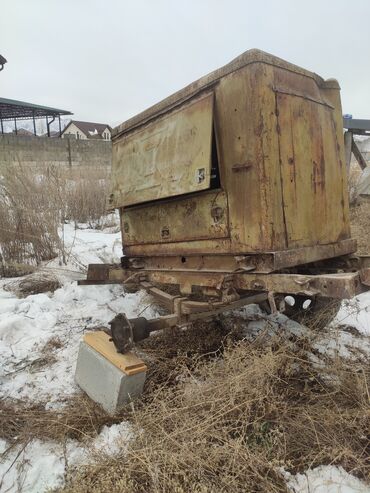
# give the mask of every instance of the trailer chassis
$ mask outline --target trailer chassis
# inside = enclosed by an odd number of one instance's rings
[[[121,284],[131,289],[144,289],[169,311],[168,315],[149,320],[143,317],[129,319],[123,314],[119,314],[110,322],[112,338],[118,352],[128,352],[134,343],[146,337],[153,331],[171,327],[188,325],[197,320],[215,317],[222,312],[239,308],[252,303],[268,303],[271,311],[284,311],[284,300],[280,297],[279,307],[276,302],[278,294],[302,296],[312,299],[319,297],[348,299],[370,289],[370,256],[345,255],[271,272],[266,269],[256,269],[247,257],[217,256],[196,256],[188,257],[184,263],[184,257],[122,257],[120,264],[89,264],[87,278],[79,281],[79,285],[102,284]],[[157,286],[175,285],[179,287],[179,294],[173,295]],[[194,300],[194,291],[201,295],[203,300]],[[253,258],[260,261],[259,265],[266,265],[258,257]]]

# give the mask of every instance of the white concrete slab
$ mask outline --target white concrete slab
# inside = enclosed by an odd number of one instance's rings
[[[109,360],[83,341],[80,345],[76,369],[75,378],[76,382],[80,387],[90,398],[102,406],[105,411],[113,416],[119,409],[137,397],[141,395],[145,381],[146,373],[145,371],[132,375],[128,375],[123,371],[109,361]]]

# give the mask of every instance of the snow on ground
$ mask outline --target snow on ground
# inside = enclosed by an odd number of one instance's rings
[[[68,223],[60,234],[64,237],[66,266],[60,258],[44,264],[43,270],[53,272],[60,280],[63,286],[52,294],[39,294],[20,299],[4,288],[10,279],[0,280],[0,398],[12,398],[45,404],[45,408],[57,408],[63,405],[63,400],[79,390],[73,381],[79,343],[84,331],[106,325],[118,312],[124,312],[130,317],[142,314],[149,317],[157,316],[157,312],[152,299],[144,291],[128,295],[119,285],[95,286],[77,286],[76,279],[83,278],[83,273],[89,263],[118,262],[121,255],[120,233],[87,229],[76,229]],[[97,453],[113,454],[123,450],[132,436],[129,423],[124,422],[110,427],[104,427],[96,438],[84,443],[70,440],[63,449],[63,444],[33,440],[23,449],[18,447],[8,450],[10,445],[0,439],[0,491],[9,492],[38,493],[64,485],[67,466],[90,462]],[[370,354],[370,294],[365,294],[344,303],[332,326],[320,336],[316,342],[318,351],[328,354],[350,357],[352,347],[359,347],[366,355]],[[330,466],[322,466],[302,474],[292,475],[285,473],[290,490],[294,493],[370,493],[370,489],[341,468]],[[266,328],[272,334],[281,329],[287,330],[296,336],[305,334],[306,328],[281,314],[267,317],[255,304],[237,312],[250,321],[248,325],[248,337],[254,337]],[[341,326],[354,326],[362,336],[345,329]]]
[[[353,332],[352,327],[342,327],[334,324],[328,327],[326,331],[322,332],[313,345],[320,354],[332,357],[341,357],[346,359],[355,357],[357,359],[361,357],[368,358],[370,357],[370,340],[369,336],[364,336],[360,333]]]
[[[74,370],[79,344],[85,331],[100,326],[108,327],[108,323],[118,312],[124,312],[130,317],[136,316],[147,306],[143,315],[151,317],[157,313],[152,306],[152,299],[143,291],[131,294],[124,293],[122,286],[114,285],[80,286],[70,277],[81,277],[76,269],[76,264],[119,261],[115,254],[115,248],[117,244],[117,235],[96,232],[88,229],[74,231],[70,228],[66,233],[67,250],[73,244],[73,258],[66,267],[56,270],[55,261],[48,264],[47,269],[57,272],[64,285],[52,294],[45,293],[33,295],[20,299],[14,294],[3,289],[8,280],[0,280],[0,358],[2,362],[0,373],[0,391],[2,396],[20,399],[28,399],[34,402],[46,403],[47,407],[59,405],[64,398],[77,391],[74,381]],[[48,365],[48,357],[52,357],[52,362]],[[44,350],[48,342],[50,347]]]
[[[121,232],[112,233],[111,230],[116,228],[107,228],[103,230],[88,229],[83,225],[79,225],[79,229],[75,229],[71,223],[66,223],[60,231],[60,235],[64,243],[64,255],[68,265],[60,266],[61,258],[55,259],[53,261],[46,263],[45,268],[57,272],[61,275],[65,274],[67,279],[76,279],[81,278],[81,271],[86,270],[89,263],[111,263],[119,261],[122,255]]]
[[[33,440],[23,448],[15,448],[5,455],[5,459],[0,464],[0,492],[15,493],[21,492],[34,493],[41,493],[64,485],[67,466],[77,466],[88,462],[95,456],[101,455],[110,456],[124,451],[132,436],[129,423],[123,422],[109,427],[105,426],[99,435],[89,443],[83,445],[79,442],[70,439],[65,446],[55,442],[43,442],[39,440]],[[0,440],[0,454],[4,453],[8,447],[4,440]]]
[[[330,466],[320,466],[313,469],[309,469],[303,474],[292,475],[285,472],[284,474],[287,480],[288,489],[293,493],[370,493],[370,487],[364,484],[362,481],[346,472],[342,467]]]
[[[350,300],[343,300],[341,307],[335,318],[327,329],[316,342],[315,346],[319,353],[335,357],[339,356],[345,358],[358,357],[362,354],[364,358],[369,358],[370,354],[370,292],[366,292]]]
[[[236,314],[248,322],[245,331],[245,337],[251,340],[255,339],[261,332],[265,332],[270,336],[275,335],[279,330],[283,330],[288,333],[297,337],[305,335],[308,329],[295,321],[290,319],[282,313],[278,312],[274,314],[268,315],[264,312],[262,310],[259,305],[251,304],[253,305],[248,305],[238,310],[234,310],[234,314]]]
[[[146,306],[153,302],[144,291],[132,294],[124,294],[121,286],[79,286],[74,282],[68,282],[52,295],[44,294],[31,295],[23,299],[19,299],[0,288],[0,358],[2,362],[0,373],[0,389],[2,396],[20,399],[28,399],[34,402],[46,402],[48,406],[57,406],[60,401],[77,390],[74,381],[74,370],[79,344],[84,332],[90,329],[103,326],[108,327],[108,323],[118,312],[124,312],[130,317],[136,316]],[[154,315],[154,310],[150,306],[144,314]],[[46,343],[51,344],[51,349],[44,350]],[[53,357],[51,364],[47,364],[49,357]],[[57,346],[54,350],[52,344]]]
[[[53,272],[60,280],[63,286],[54,292],[31,295],[20,299],[3,287],[16,279],[0,279],[0,398],[12,398],[33,403],[42,403],[47,408],[59,408],[67,397],[80,391],[73,380],[79,344],[85,331],[104,326],[119,312],[125,312],[130,318],[142,314],[153,318],[157,313],[152,298],[143,291],[131,294],[125,293],[121,285],[93,286],[78,286],[75,280],[84,277],[83,271],[89,263],[118,262],[121,255],[120,234],[86,229],[75,230],[71,225],[65,225],[64,232],[66,265],[60,265],[60,258],[44,264],[43,270]],[[8,450],[9,444],[0,439],[0,491],[38,493],[63,485],[67,461],[69,466],[89,461],[98,453],[114,454],[123,449],[131,436],[129,424],[125,422],[103,428],[98,436],[89,443],[81,443],[69,440],[64,451],[62,444],[32,440],[24,449],[18,447]]]
[[[5,456],[0,465],[0,491],[11,493],[19,491],[30,492],[42,492],[52,488],[56,488],[62,486],[64,482],[64,468],[63,451],[61,445],[42,442],[39,440],[35,440],[23,449],[15,449]],[[6,441],[0,440],[0,453],[4,453],[7,448]]]
[[[346,358],[358,357],[370,358],[370,294],[366,293],[352,300],[345,300],[333,322],[324,330],[309,333],[306,327],[278,312],[272,315],[266,315],[258,305],[249,305],[233,312],[248,321],[245,331],[245,338],[252,340],[262,333],[270,337],[281,331],[298,337],[309,336],[312,340],[312,345],[321,355]],[[318,363],[320,361],[311,353],[311,358]]]
[[[370,336],[370,291],[357,296],[353,299],[343,301],[341,308],[332,324],[335,325],[348,325],[356,328],[358,331],[364,335]]]

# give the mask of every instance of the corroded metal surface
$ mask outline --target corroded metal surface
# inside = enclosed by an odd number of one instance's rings
[[[352,273],[310,275],[296,274],[280,274],[276,273],[268,274],[239,273],[234,275],[235,286],[238,290],[249,291],[270,291],[278,293],[304,294],[308,296],[319,295],[326,297],[342,299],[348,299],[359,294],[367,289],[361,281],[359,272]],[[213,273],[191,272],[187,273],[181,272],[164,272],[145,272],[146,280],[163,284],[180,284],[180,290],[183,285],[188,293],[189,287],[196,286],[212,287],[217,288],[223,281],[223,274]]]
[[[282,293],[301,294],[309,296],[317,295],[334,298],[343,299],[351,298],[367,290],[370,282],[370,267],[367,260],[355,259],[352,264],[350,257],[346,268],[344,264],[336,271],[330,262],[325,270],[325,264],[314,269],[312,273],[276,273],[238,272],[233,273],[216,271],[192,270],[187,271],[181,270],[136,270],[126,269],[115,266],[110,268],[105,282],[109,283],[113,282],[122,283],[134,280],[140,283],[147,282],[161,284],[179,285],[181,293],[190,294],[195,287],[210,288],[221,298],[225,280],[229,287],[244,291],[258,291]],[[94,283],[90,276],[90,280],[81,283]],[[360,270],[354,269],[357,264]],[[104,282],[99,279],[97,283]]]
[[[229,236],[227,198],[224,191],[210,191],[174,201],[154,203],[139,208],[127,209],[121,218],[121,228],[125,247],[136,245],[167,243],[182,241],[191,241],[196,239],[215,238],[224,238]]]
[[[114,138],[140,125],[144,124],[176,106],[193,97],[201,91],[213,86],[221,79],[243,68],[253,64],[259,64],[263,63],[268,65],[280,67],[289,72],[299,74],[314,80],[317,84],[324,87],[333,86],[338,90],[339,84],[333,79],[326,81],[316,74],[263,51],[256,49],[252,49],[243,53],[226,65],[193,82],[184,88],[170,96],[141,113],[135,116],[113,129],[112,134]]]
[[[338,152],[338,145],[333,120],[333,108],[327,104],[305,97],[278,92],[277,97],[277,109],[278,113],[281,169],[283,189],[283,205],[288,247],[304,246],[311,242],[324,243],[332,242],[334,238],[346,237],[349,233],[349,227],[343,217],[345,189],[343,191],[343,180],[344,164]]]
[[[162,117],[143,128],[133,133],[127,134],[113,144],[112,191],[110,198],[110,205],[116,208],[194,192],[209,188],[211,176],[211,146],[213,119],[213,93],[208,93],[191,102],[182,108]]]
[[[123,313],[118,313],[109,323],[112,340],[116,348],[118,353],[125,353],[131,350],[134,344],[148,337],[150,333],[150,327],[145,318],[141,317],[130,319]]]
[[[173,270],[180,271],[197,270],[223,272],[252,271],[266,273],[327,259],[341,256],[352,253],[356,251],[356,241],[352,239],[348,239],[339,241],[333,244],[325,245],[319,245],[312,247],[305,247],[275,252],[257,253],[253,254],[223,255],[214,254],[204,255],[183,255],[124,257],[125,267],[133,269],[158,270]],[[189,235],[187,227],[183,233]]]
[[[170,303],[169,310],[174,313],[148,320],[143,317],[128,319],[124,313],[118,313],[110,323],[112,339],[116,348],[117,352],[122,353],[129,352],[132,348],[134,343],[149,337],[150,332],[176,326],[185,326],[190,324],[199,319],[206,319],[214,317],[225,311],[240,308],[249,304],[265,302],[268,297],[266,293],[253,294],[234,300],[207,302],[192,301],[185,297],[176,296],[172,296],[154,287],[148,283],[142,283],[142,286],[152,295],[160,300],[166,298]]]
[[[178,106],[134,131],[123,134],[116,139],[115,147],[124,149],[127,141],[138,150],[134,176],[130,167],[131,154],[128,161],[116,154],[113,159],[114,188],[124,193],[123,202],[131,203],[132,193],[136,193],[135,200],[145,203],[137,209],[121,208],[122,232],[126,255],[135,256],[229,253],[234,255],[284,251],[297,248],[316,247],[334,244],[350,237],[348,199],[343,143],[339,89],[337,84],[320,82],[302,72],[286,70],[282,65],[260,61],[245,66],[220,78],[212,89],[214,93],[212,171],[219,175],[218,190],[224,195],[227,206],[227,216],[223,215],[220,227],[212,227],[199,212],[209,213],[205,189],[213,186],[205,174],[204,190],[191,196],[181,197],[187,191],[192,193],[191,182],[201,167],[184,166],[183,159],[197,149],[196,140],[189,140],[190,149],[182,150],[180,156],[175,156],[185,175],[175,175],[174,180],[166,178],[167,165],[163,166],[163,180],[151,181],[154,167],[160,172],[161,163],[149,153],[142,160],[141,151],[146,145],[145,135],[163,121],[177,121],[185,118],[192,101]],[[172,185],[177,194],[171,203],[151,199],[170,195]],[[209,122],[202,124],[207,136],[207,147],[211,136]],[[183,214],[186,203],[199,205],[187,209],[186,222]],[[173,147],[171,143],[166,150],[169,163]],[[169,143],[172,139],[170,129],[164,129]],[[215,207],[214,217],[218,217]]]

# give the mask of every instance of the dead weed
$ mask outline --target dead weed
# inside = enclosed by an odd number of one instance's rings
[[[50,273],[40,272],[36,272],[27,276],[20,280],[11,281],[4,286],[4,289],[8,291],[14,292],[17,296],[22,298],[27,296],[41,293],[52,292],[61,287],[61,283],[56,276]]]
[[[69,399],[64,407],[58,410],[48,409],[42,404],[30,405],[21,401],[3,400],[0,404],[0,437],[8,441],[12,446],[25,443],[35,438],[43,440],[51,440],[63,443],[67,439],[82,440],[96,436],[104,425],[110,425],[122,421],[124,415],[122,414],[113,418],[109,416],[98,406],[86,396],[78,395]]]
[[[152,391],[131,413],[135,436],[126,453],[112,459],[81,468],[72,477],[63,492],[130,492],[134,493],[165,492],[286,492],[286,485],[280,471],[281,466],[295,473],[322,464],[337,464],[366,480],[370,480],[370,398],[368,385],[370,373],[368,367],[359,369],[346,361],[329,363],[325,371],[314,367],[307,351],[307,340],[289,340],[278,337],[256,339],[252,342],[242,341],[223,346],[223,351],[219,350],[219,344],[225,341],[224,334],[219,334],[214,358],[193,358],[193,365],[189,368],[186,337],[180,334],[180,344],[172,338],[172,348],[162,355],[162,359],[175,360],[179,354],[182,370],[170,384],[152,385]]]
[[[369,233],[370,229],[370,201],[361,201],[356,205],[352,206],[350,210],[351,226],[351,233],[353,238],[357,240],[358,248],[357,254],[361,254],[366,255],[370,253],[370,237]]]
[[[60,410],[45,410],[45,406],[28,406],[23,403],[2,402],[0,412],[1,437],[7,440],[11,446],[24,444],[35,438],[65,443],[67,439],[87,440],[97,435],[103,426],[127,420],[132,424],[134,436],[126,452],[112,458],[102,457],[93,464],[68,471],[64,493],[123,492],[131,493],[240,492],[286,492],[286,484],[281,472],[282,467],[292,472],[302,472],[309,467],[325,464],[341,465],[348,471],[370,482],[370,420],[369,367],[345,360],[325,358],[326,368],[314,366],[308,337],[287,336],[283,329],[277,333],[261,333],[251,340],[243,338],[245,322],[228,319],[228,325],[219,321],[201,324],[190,329],[158,333],[141,344],[150,362],[148,380],[143,398],[112,418],[86,397],[76,396]],[[59,342],[53,341],[50,349],[58,348]]]

